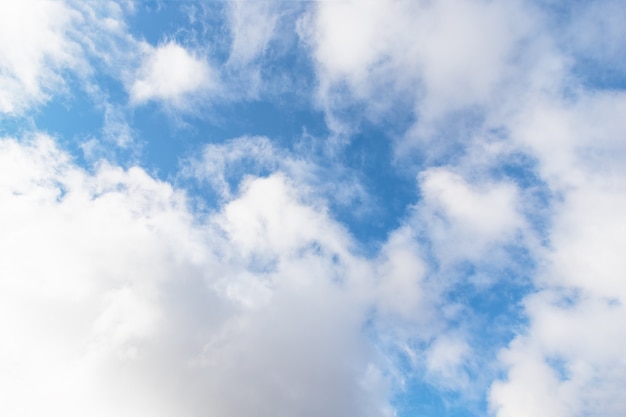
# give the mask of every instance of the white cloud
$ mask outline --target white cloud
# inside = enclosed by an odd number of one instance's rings
[[[554,97],[531,102],[513,124],[512,136],[535,155],[539,163],[539,171],[550,189],[559,198],[551,204],[552,218],[547,234],[548,245],[536,252],[539,267],[534,280],[539,291],[524,300],[530,323],[528,329],[519,335],[502,354],[502,360],[508,371],[507,379],[493,383],[489,402],[500,417],[533,415],[570,416],[584,415],[621,416],[626,410],[626,403],[620,389],[626,384],[626,359],[623,353],[626,348],[626,285],[624,281],[626,262],[619,249],[626,244],[626,199],[626,177],[623,164],[626,154],[622,139],[626,133],[621,121],[625,103],[623,93],[580,93],[575,99],[561,100]]]
[[[231,183],[235,182],[237,186],[244,175],[259,175],[263,171],[274,172],[287,157],[282,158],[269,139],[264,137],[241,137],[224,144],[209,144],[204,147],[201,158],[189,160],[183,170],[184,175],[206,181],[224,198],[230,199],[236,190]],[[245,169],[238,167],[245,164]]]
[[[217,87],[216,74],[203,57],[198,56],[173,41],[156,47],[145,45],[145,54],[142,65],[129,89],[131,104],[142,104],[150,100],[154,100],[169,104],[177,108],[186,106],[188,101],[195,96],[200,96]]]
[[[423,200],[416,215],[415,222],[424,223],[417,226],[426,229],[429,237],[433,243],[435,253],[444,264],[460,260],[478,261],[486,255],[486,250],[513,241],[524,226],[524,219],[519,211],[518,190],[514,184],[505,182],[477,181],[477,184],[472,184],[459,175],[445,168],[433,168],[420,173],[420,185],[423,195]]]
[[[490,394],[490,404],[499,416],[505,417],[537,415],[542,416],[561,416],[566,417],[582,415],[618,417],[626,411],[626,402],[621,394],[626,380],[626,365],[623,354],[626,344],[624,303],[610,305],[605,301],[584,296],[569,306],[564,306],[569,301],[562,301],[561,295],[545,292],[527,300],[528,312],[532,320],[528,335],[519,336],[500,357],[508,370],[507,379],[493,383]]]
[[[431,377],[441,385],[445,387],[467,389],[470,380],[463,368],[468,357],[470,357],[470,348],[464,337],[460,335],[443,334],[436,338],[429,348],[426,353],[426,368]]]
[[[327,214],[323,207],[306,200],[286,176],[277,173],[266,178],[248,177],[240,193],[203,221],[187,210],[185,194],[133,167],[127,170],[103,163],[91,173],[77,167],[48,137],[38,136],[22,142],[4,138],[0,142],[0,244],[4,261],[0,266],[0,329],[4,342],[0,348],[0,386],[5,395],[0,403],[0,413],[8,415],[95,416],[158,416],[216,414],[235,417],[261,412],[278,416],[393,416],[389,401],[391,385],[375,348],[361,331],[371,303],[374,265],[353,253],[351,238]]]
[[[82,52],[80,47],[72,38],[73,25],[81,19],[81,15],[71,10],[63,1],[34,1],[28,0],[20,2],[1,2],[0,7],[0,113],[20,114],[31,106],[45,102],[53,92],[58,91],[63,85],[62,71],[68,69],[77,69],[82,65]]]
[[[376,289],[378,304],[384,314],[389,314],[397,316],[409,321],[421,320],[420,310],[433,300],[425,300],[425,295],[421,284],[427,270],[426,266],[420,256],[419,249],[414,235],[409,227],[402,227],[391,234],[381,251],[380,258],[378,262],[378,275],[380,280]]]
[[[279,14],[275,8],[273,2],[266,1],[252,2],[237,0],[228,2],[228,14],[232,39],[231,49],[229,59],[229,63],[233,65],[246,65],[264,53],[274,33],[279,18]]]
[[[317,2],[315,10],[301,23],[301,36],[312,48],[320,84],[319,93],[320,104],[331,120],[335,120],[335,113],[355,103],[364,106],[367,115],[375,121],[389,115],[400,104],[412,106],[419,122],[407,140],[412,140],[411,136],[427,136],[433,133],[431,127],[448,114],[470,107],[490,104],[502,86],[513,74],[518,75],[512,63],[516,58],[518,44],[534,30],[530,10],[516,2],[455,1],[419,2],[369,0],[364,2]]]
[[[130,146],[135,142],[134,133],[127,120],[123,110],[117,107],[107,104],[104,111],[104,117],[103,136],[106,141],[115,144],[121,148],[125,148]]]
[[[102,69],[114,78],[126,80],[130,69],[136,64],[140,43],[129,34],[125,22],[125,14],[130,6],[113,2],[87,3],[72,1],[27,0],[20,2],[3,2],[0,6],[0,92],[0,112],[18,116],[33,107],[44,103],[58,94],[69,94],[68,88],[77,80],[77,87],[88,93],[91,99],[105,108],[108,94],[91,77],[96,69]]]

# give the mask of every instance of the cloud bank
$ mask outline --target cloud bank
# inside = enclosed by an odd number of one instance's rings
[[[76,166],[48,137],[38,136],[22,143],[5,138],[0,149],[2,172],[2,251],[11,254],[2,265],[2,333],[11,336],[2,347],[2,389],[7,395],[0,405],[4,413],[64,415],[206,415],[244,416],[257,412],[279,415],[393,415],[386,402],[390,383],[375,349],[361,333],[367,311],[373,304],[373,264],[354,253],[350,237],[313,202],[306,202],[286,175],[277,173],[265,178],[248,178],[237,193],[216,213],[202,220],[188,210],[185,193],[135,167],[126,170],[104,163],[91,173]]]

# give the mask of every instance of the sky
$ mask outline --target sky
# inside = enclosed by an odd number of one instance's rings
[[[623,417],[626,413],[626,1],[622,0],[341,0],[295,1],[24,0],[0,2],[0,415],[26,417],[487,417]]]

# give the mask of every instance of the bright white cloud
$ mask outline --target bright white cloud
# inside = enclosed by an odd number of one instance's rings
[[[6,342],[0,348],[1,387],[5,395],[0,404],[2,414],[69,416],[85,415],[158,416],[214,414],[244,417],[256,412],[280,416],[391,416],[389,379],[381,369],[381,358],[361,330],[372,300],[375,265],[353,254],[351,239],[339,225],[331,220],[323,207],[306,201],[286,176],[277,173],[266,178],[248,177],[238,194],[202,223],[187,210],[184,194],[135,167],[125,170],[102,162],[93,174],[75,166],[49,137],[38,136],[22,143],[7,138],[0,141],[0,249],[5,260],[0,267],[0,329]],[[388,249],[390,262],[398,265],[405,256]]]
[[[81,19],[81,15],[73,11],[63,1],[35,1],[28,0],[19,2],[1,2],[0,7],[0,113],[18,114],[32,106],[46,101],[52,93],[63,87],[62,71],[68,69],[76,69],[82,65],[82,52],[80,47],[72,38],[73,24]]]
[[[27,110],[51,99],[57,94],[68,94],[69,80],[74,77],[80,83],[76,86],[89,94],[91,99],[106,108],[107,93],[92,78],[95,69],[103,64],[109,74],[115,78],[125,80],[133,67],[141,44],[129,34],[125,22],[125,14],[131,6],[114,2],[90,3],[69,1],[27,0],[20,2],[3,2],[0,6],[0,93],[0,112],[19,116]]]
[[[476,186],[469,183],[462,177],[445,168],[434,168],[420,173],[420,183],[423,194],[422,208],[417,215],[416,222],[424,222],[423,228],[427,230],[434,245],[435,253],[444,264],[451,261],[464,260],[477,261],[483,257],[487,249],[515,240],[517,234],[523,227],[524,221],[519,211],[518,190],[513,183],[486,183],[481,181]]]
[[[151,100],[155,100],[177,107],[184,107],[189,99],[204,94],[209,90],[216,88],[217,84],[216,75],[204,58],[197,56],[175,42],[170,42],[156,47],[145,45],[145,57],[133,83],[129,89],[130,99],[133,104],[141,104]]]
[[[562,299],[563,294],[544,292],[527,300],[528,311],[532,321],[528,334],[517,338],[511,346],[501,356],[503,363],[508,369],[508,379],[493,384],[490,394],[490,402],[498,416],[507,417],[538,415],[567,417],[580,415],[616,417],[622,415],[626,407],[626,402],[621,394],[626,378],[626,367],[623,353],[626,346],[626,335],[623,329],[626,325],[624,303],[610,304],[604,300],[591,298],[582,294],[582,299],[571,302]]]
[[[382,249],[378,265],[378,274],[380,278],[376,291],[379,306],[383,313],[398,316],[410,322],[422,319],[420,315],[424,306],[430,302],[425,299],[421,282],[427,271],[426,265],[421,258],[419,248],[416,242],[416,238],[409,227],[403,227],[393,232]]]
[[[312,48],[317,65],[320,84],[319,96],[322,107],[333,120],[335,111],[356,101],[365,107],[367,114],[375,120],[386,114],[397,103],[412,102],[419,122],[412,136],[432,136],[431,125],[447,114],[472,106],[486,105],[498,94],[497,90],[512,74],[517,44],[532,32],[531,12],[516,2],[455,1],[419,2],[369,0],[341,2],[318,2],[314,11],[301,25],[301,36]]]
[[[558,198],[552,205],[552,222],[548,233],[549,245],[537,254],[540,267],[534,281],[541,291],[527,298],[525,304],[530,323],[528,330],[519,335],[502,354],[503,363],[508,369],[508,379],[494,383],[490,395],[491,404],[498,416],[513,417],[530,415],[571,416],[620,416],[626,409],[626,403],[621,392],[626,382],[626,324],[624,307],[626,303],[626,262],[619,249],[625,245],[626,227],[626,172],[623,165],[626,155],[623,139],[626,131],[621,120],[625,101],[622,93],[582,94],[573,101],[552,99],[533,102],[514,125],[513,136],[525,146],[531,147],[539,162],[541,174]]]

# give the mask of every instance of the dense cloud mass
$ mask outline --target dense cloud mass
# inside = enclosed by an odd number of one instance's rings
[[[626,63],[626,5],[623,0],[600,0],[582,3],[505,0],[258,2],[33,1],[0,4],[0,414],[10,416],[217,416],[390,417],[394,416],[621,417],[626,413],[626,257]]]
[[[2,413],[77,415],[218,415],[243,416],[255,413],[278,415],[389,415],[385,402],[389,380],[379,368],[380,358],[361,332],[366,310],[373,302],[373,264],[352,253],[350,237],[318,207],[304,201],[288,178],[281,174],[247,180],[240,192],[218,212],[202,220],[188,211],[184,193],[152,177],[137,166],[126,170],[103,163],[92,174],[78,167],[47,137],[39,136],[21,144],[11,139],[2,139],[2,252],[12,254],[2,262],[2,330],[8,337],[2,348],[2,391],[12,393],[2,401]]]

